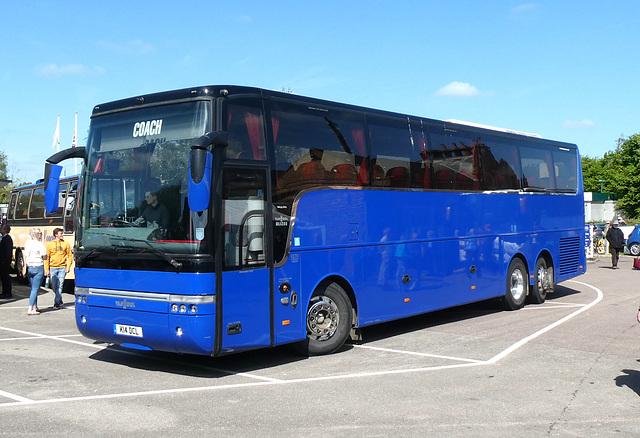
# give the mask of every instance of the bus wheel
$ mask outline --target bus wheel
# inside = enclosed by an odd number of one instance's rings
[[[352,322],[352,314],[350,301],[344,290],[337,284],[331,283],[326,288],[311,298],[306,318],[307,332],[307,354],[312,355],[320,355],[333,353],[343,345],[349,334]]]
[[[501,302],[503,308],[507,310],[516,310],[521,308],[524,306],[528,290],[528,277],[525,265],[520,259],[514,258],[510,264],[509,267],[506,279],[506,293]]]
[[[541,304],[545,301],[547,292],[549,289],[549,282],[553,282],[553,278],[549,278],[550,274],[547,268],[546,260],[541,256],[536,262],[535,271],[535,281],[533,286],[529,295],[529,302],[537,304]]]
[[[19,282],[24,283],[28,281],[23,275],[23,269],[25,265],[25,262],[24,257],[22,252],[21,251],[16,253],[16,260],[15,264],[16,274],[16,278]]]

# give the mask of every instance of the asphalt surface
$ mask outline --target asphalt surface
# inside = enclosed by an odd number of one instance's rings
[[[492,300],[363,329],[363,339],[330,356],[303,358],[290,348],[282,347],[216,358],[127,351],[81,337],[75,326],[72,295],[65,294],[66,309],[52,310],[53,294],[42,288],[39,298],[42,315],[27,317],[28,287],[14,283],[14,299],[0,301],[0,436],[134,436],[309,437],[454,436],[487,437],[572,436],[640,437],[640,349],[637,342],[640,332],[636,314],[640,300],[640,272],[632,269],[632,257],[624,256],[618,270],[611,270],[606,258],[588,264],[588,274],[559,285],[543,305],[529,305],[517,312],[500,311]]]

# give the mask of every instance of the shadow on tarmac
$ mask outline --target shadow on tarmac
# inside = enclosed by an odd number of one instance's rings
[[[217,378],[244,372],[248,373],[258,370],[262,370],[308,359],[294,343],[277,347],[241,352],[227,356],[216,357],[192,355],[184,355],[155,351],[142,351],[132,350],[115,345],[110,345],[106,348],[91,355],[91,359],[125,366],[137,369],[149,370],[202,378]],[[445,324],[457,322],[503,312],[495,298],[469,304],[361,328],[362,340],[355,342],[364,344]],[[579,291],[562,285],[555,285],[555,292],[546,297],[550,301],[580,293]],[[334,355],[351,350],[354,342],[348,341]],[[640,392],[640,372],[636,380],[636,387]]]
[[[640,397],[640,371],[627,369],[623,369],[621,375],[615,378],[616,385],[619,387],[627,386],[632,390]],[[640,362],[640,360],[637,361]]]

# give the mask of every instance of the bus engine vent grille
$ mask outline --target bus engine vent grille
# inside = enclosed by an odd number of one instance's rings
[[[581,244],[580,238],[578,235],[577,237],[561,238],[559,244],[559,275],[566,275],[575,273],[579,271]]]

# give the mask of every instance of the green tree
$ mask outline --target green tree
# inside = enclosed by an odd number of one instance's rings
[[[5,180],[11,179],[8,176],[8,162],[6,154],[0,150],[0,179]],[[11,190],[12,185],[8,185],[0,188],[0,204],[8,203],[9,198],[9,194]]]
[[[622,210],[630,217],[635,218],[640,217],[640,134],[635,134],[627,139],[617,148],[617,152],[614,163],[615,167],[618,171],[615,180],[616,185],[614,187],[619,195],[617,207]]]
[[[627,138],[619,138],[615,150],[605,153],[603,158],[582,157],[583,179],[585,191],[599,192],[602,184],[602,191],[608,193],[614,193],[618,195],[617,207],[629,217],[634,218],[640,217],[640,133]]]

